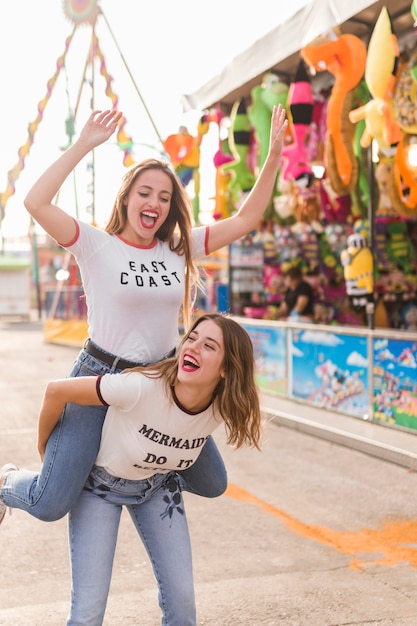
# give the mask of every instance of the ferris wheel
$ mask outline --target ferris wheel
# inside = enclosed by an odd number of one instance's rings
[[[54,72],[46,84],[46,90],[42,98],[38,101],[36,117],[28,124],[28,131],[26,140],[17,150],[18,159],[14,166],[7,172],[6,188],[0,191],[0,226],[5,214],[7,203],[16,190],[16,184],[19,177],[26,164],[26,160],[31,150],[37,132],[45,116],[45,112],[53,94],[59,78],[66,71],[67,57],[78,29],[87,27],[91,29],[91,36],[83,70],[80,76],[80,85],[74,106],[69,108],[68,114],[65,125],[68,142],[66,147],[70,147],[75,131],[75,122],[80,104],[81,94],[86,84],[94,91],[94,80],[87,80],[87,71],[95,72],[97,67],[102,78],[105,82],[105,93],[114,108],[118,106],[119,99],[113,87],[113,78],[108,70],[107,63],[97,33],[96,26],[99,19],[104,22],[114,43],[133,86],[161,147],[160,154],[166,154],[163,148],[163,140],[130,70],[108,21],[99,4],[98,0],[63,0],[63,9],[64,13],[72,25],[72,31],[65,41],[63,52],[57,58]],[[133,149],[134,141],[127,131],[127,120],[124,116],[120,122],[116,138],[117,145],[122,153],[123,166],[128,167],[134,163]],[[91,209],[91,221],[95,222],[94,197],[94,176],[91,185],[93,198]],[[91,103],[95,102],[92,94]]]

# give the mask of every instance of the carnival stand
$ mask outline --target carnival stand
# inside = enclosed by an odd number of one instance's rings
[[[226,193],[233,212],[250,190],[268,149],[272,106],[285,105],[290,122],[274,196],[256,232],[229,247],[229,309],[252,335],[260,363],[259,383],[264,392],[292,399],[301,405],[309,405],[411,431],[417,429],[417,107],[417,38],[414,28],[417,12],[416,2],[359,0],[339,4],[321,0],[310,2],[227,65],[221,73],[192,94],[183,94],[184,107],[204,108],[213,116],[229,118],[230,133],[223,151],[232,158],[218,166],[220,176],[230,175]],[[298,265],[315,293],[313,325],[278,321],[277,312],[285,290],[283,274],[290,265]]]

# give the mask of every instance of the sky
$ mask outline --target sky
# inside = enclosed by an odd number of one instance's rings
[[[155,0],[146,3],[139,0],[97,0],[102,13],[97,19],[95,30],[111,89],[111,97],[106,96],[106,79],[100,75],[98,57],[93,69],[87,62],[93,30],[89,23],[77,24],[67,15],[66,7],[88,7],[94,0],[15,0],[0,4],[0,21],[3,35],[0,39],[1,112],[0,135],[0,193],[8,194],[4,219],[1,225],[0,236],[5,242],[10,237],[27,235],[30,219],[22,204],[25,194],[41,173],[68,147],[70,139],[66,131],[66,120],[71,112],[76,111],[74,140],[89,116],[91,109],[105,109],[116,105],[126,118],[125,132],[134,141],[133,154],[136,161],[148,155],[159,156],[160,140],[176,132],[184,124],[191,134],[196,134],[196,125],[201,112],[182,113],[181,94],[193,92],[214,76],[237,55],[304,5],[307,0],[294,0],[290,3],[257,0],[251,12],[250,5],[239,0]],[[76,177],[70,177],[60,193],[58,204],[71,213],[88,220],[94,204],[94,220],[101,226],[109,215],[125,169],[122,152],[113,138],[94,151],[94,195],[92,194],[91,159],[85,158]],[[202,185],[201,204],[207,203],[214,184],[214,171]],[[15,167],[20,171],[12,193],[6,174]],[[213,135],[212,128],[207,141],[219,141]]]

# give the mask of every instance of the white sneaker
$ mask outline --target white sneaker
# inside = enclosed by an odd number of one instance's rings
[[[7,464],[6,464],[0,468],[0,484],[4,483],[3,482],[4,477],[8,472],[17,470],[19,469],[15,464],[9,463]],[[7,508],[7,506],[0,498],[0,526],[5,516]],[[12,510],[10,506],[10,515]]]

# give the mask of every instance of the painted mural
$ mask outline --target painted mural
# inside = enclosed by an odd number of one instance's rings
[[[286,329],[279,327],[274,328],[260,327],[242,324],[249,334],[253,343],[257,367],[257,385],[263,390],[281,394],[287,394],[287,378],[286,363],[287,359],[286,338]]]
[[[291,333],[292,337],[292,353],[291,358],[292,368],[291,394],[295,397],[307,402],[323,407],[329,410],[334,410],[363,418],[368,418],[370,407],[368,381],[369,360],[367,338],[363,336],[358,336],[311,330],[297,330],[293,329]]]
[[[374,358],[373,375],[373,400],[374,420],[411,429],[417,429],[417,342],[415,341],[386,338],[374,338],[373,343]]]

